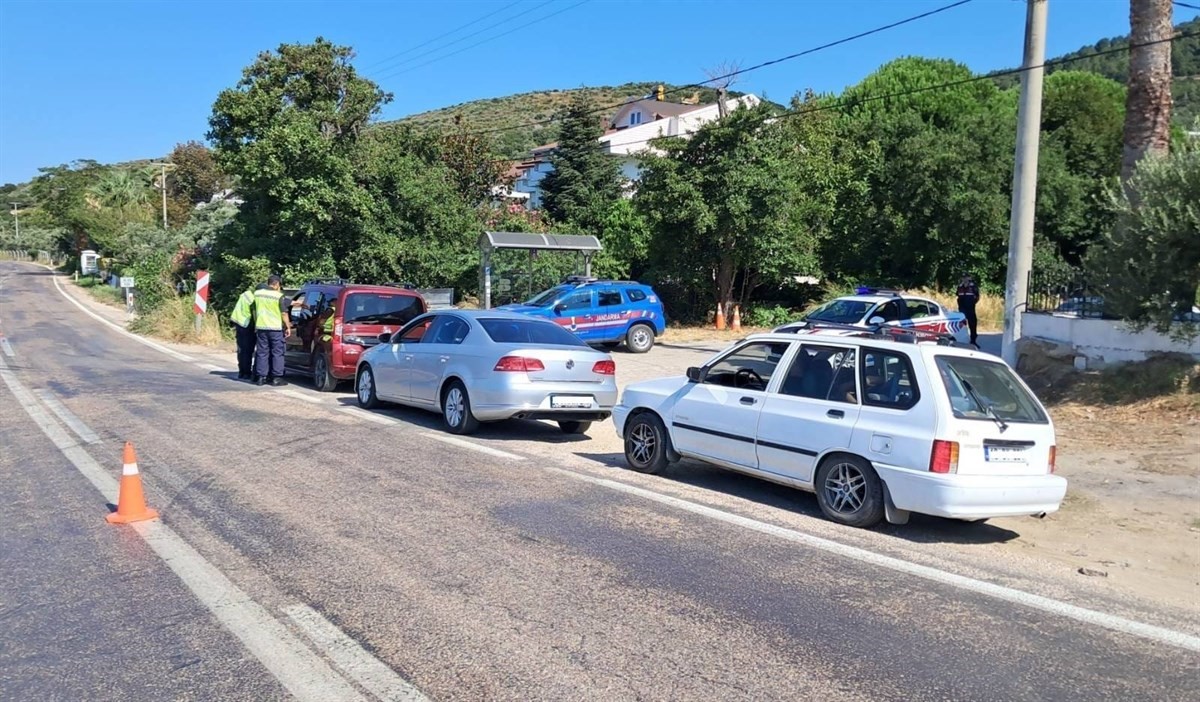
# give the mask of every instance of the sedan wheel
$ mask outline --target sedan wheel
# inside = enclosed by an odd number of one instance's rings
[[[863,460],[850,456],[834,456],[824,462],[817,471],[815,484],[819,505],[826,516],[834,521],[851,526],[870,527],[880,522],[884,515],[882,486],[873,469]]]
[[[455,380],[447,388],[443,396],[443,418],[449,431],[458,434],[466,434],[473,433],[478,427],[479,422],[475,419],[471,412],[470,400],[465,387],[460,381]]]
[[[654,474],[661,473],[669,464],[666,441],[667,437],[665,428],[658,416],[647,411],[635,416],[628,421],[625,432],[624,451],[627,462],[631,468],[639,472]]]
[[[373,409],[379,406],[379,402],[374,381],[372,369],[366,365],[359,373],[356,383],[356,394],[359,406],[366,409]]]

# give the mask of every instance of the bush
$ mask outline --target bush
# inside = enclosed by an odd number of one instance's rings
[[[774,306],[756,306],[749,309],[743,321],[747,326],[756,327],[773,328],[795,320],[799,315],[786,307],[778,305]]]
[[[135,307],[139,315],[150,314],[159,307],[176,298],[176,292],[172,282],[172,268],[170,255],[163,252],[157,252],[144,257],[122,271],[121,275],[134,277],[136,281],[135,298]]]
[[[173,297],[164,301],[147,313],[141,314],[130,323],[129,329],[137,333],[176,342],[182,342],[213,346],[218,345],[227,338],[228,331],[223,331],[219,316],[215,312],[211,312],[203,317],[201,329],[198,335],[194,327],[195,319],[191,298]]]

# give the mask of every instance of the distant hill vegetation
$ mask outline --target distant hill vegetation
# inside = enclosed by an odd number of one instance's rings
[[[612,106],[653,94],[660,82],[637,82],[620,85],[530,92],[472,101],[409,116],[385,124],[401,124],[445,130],[452,126],[456,117],[461,117],[472,130],[486,130],[516,127],[493,135],[499,156],[518,159],[533,147],[556,140],[557,123],[534,127],[520,126],[528,123],[554,119],[576,94],[584,94],[598,108]],[[709,88],[680,88],[663,82],[666,92],[665,101],[678,103],[691,102],[707,104],[716,102],[716,90]],[[616,113],[615,107],[604,112],[606,119]],[[730,90],[731,97],[743,94]]]
[[[1200,35],[1180,39],[1174,42],[1172,47],[1173,93],[1174,101],[1173,122],[1188,128],[1200,114]],[[1051,60],[1068,62],[1047,67],[1047,73],[1063,70],[1085,71],[1099,74],[1123,84],[1127,83],[1129,70],[1129,52],[1113,50],[1128,47],[1129,41],[1127,36],[1103,39],[1094,44]],[[1200,33],[1200,17],[1175,26],[1178,33]],[[1004,88],[1015,86],[1020,81],[1017,73],[995,77],[997,84]],[[1105,55],[1101,52],[1114,51]]]

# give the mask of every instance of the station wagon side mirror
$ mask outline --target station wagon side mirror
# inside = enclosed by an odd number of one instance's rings
[[[567,308],[565,303],[559,303],[554,306],[554,312],[559,315],[561,315],[563,311]]]
[[[688,367],[686,373],[688,381],[694,383],[700,383],[704,381],[707,374],[707,369],[702,367]]]
[[[385,332],[378,335],[378,339],[381,344],[386,344],[391,342],[393,334]]]
[[[882,325],[887,321],[882,317],[877,315],[870,318],[867,322],[871,325]]]

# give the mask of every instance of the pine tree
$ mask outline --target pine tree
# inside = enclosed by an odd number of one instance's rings
[[[554,170],[544,178],[541,184],[544,210],[556,221],[571,223],[586,230],[598,224],[613,203],[620,198],[622,181],[619,165],[616,160],[602,152],[598,139],[603,133],[600,118],[588,100],[580,94],[574,98],[562,117],[558,147],[550,160]]]

